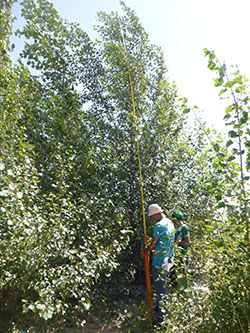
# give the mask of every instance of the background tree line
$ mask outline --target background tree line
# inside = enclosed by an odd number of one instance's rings
[[[51,3],[46,0],[23,0],[22,15],[25,20],[24,28],[16,33],[26,41],[17,64],[11,62],[10,55],[13,50],[9,40],[12,32],[11,0],[3,0],[0,6],[0,101],[0,199],[1,203],[0,216],[0,326],[3,332],[26,326],[44,330],[62,326],[67,320],[78,325],[84,325],[87,314],[116,290],[129,294],[131,283],[143,283],[143,264],[140,257],[143,231],[136,145],[136,134],[139,138],[145,201],[146,206],[159,201],[167,213],[176,208],[183,211],[192,231],[191,267],[192,273],[187,286],[179,274],[181,290],[166,303],[166,312],[170,312],[172,320],[168,328],[193,332],[224,331],[246,332],[248,326],[247,299],[247,269],[249,245],[248,177],[249,163],[249,92],[245,78],[236,70],[232,74],[216,58],[212,51],[205,50],[209,68],[217,73],[214,84],[221,88],[219,94],[228,98],[230,102],[225,112],[225,119],[229,128],[228,138],[224,140],[210,130],[199,119],[191,127],[188,116],[192,109],[185,98],[180,97],[176,86],[169,80],[163,55],[160,49],[152,44],[135,13],[122,2],[123,15],[98,13],[98,26],[99,40],[92,41],[79,25],[62,20]],[[137,129],[134,125],[128,66],[130,71],[136,108]],[[197,281],[202,281],[207,287],[207,293],[196,288]],[[149,233],[152,227],[148,222]]]

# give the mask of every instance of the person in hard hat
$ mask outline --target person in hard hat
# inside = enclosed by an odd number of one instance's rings
[[[174,255],[174,251],[175,229],[173,222],[164,215],[161,207],[157,204],[153,204],[148,207],[148,216],[151,217],[155,224],[153,236],[152,238],[145,236],[144,240],[145,242],[145,251],[153,251],[152,266],[152,271],[153,283],[152,287],[154,299],[154,315],[155,313],[154,323],[160,323],[163,318],[162,312],[159,305],[160,300],[162,296],[168,294],[170,290],[169,290],[167,281],[170,269],[173,265]]]
[[[184,270],[185,272],[186,268],[188,261],[187,251],[191,244],[190,237],[190,231],[189,227],[185,224],[183,222],[183,217],[184,219],[183,213],[179,210],[177,210],[172,213],[172,220],[175,226],[176,230],[175,238],[175,242],[178,247],[180,247],[180,255],[181,253],[180,261],[180,265],[184,266]]]

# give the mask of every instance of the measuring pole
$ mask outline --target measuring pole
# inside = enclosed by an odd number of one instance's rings
[[[119,19],[120,29],[124,48],[124,52],[128,70],[129,81],[130,87],[131,99],[133,111],[133,115],[135,132],[136,136],[137,156],[139,172],[139,176],[141,195],[142,213],[143,219],[144,237],[146,234],[146,229],[145,210],[144,199],[143,188],[142,171],[141,167],[140,150],[139,140],[137,130],[137,120],[135,106],[134,93],[132,80],[128,57],[127,53],[125,40],[121,22],[119,17]],[[147,286],[147,298],[150,311],[152,318],[153,312],[152,301],[151,290],[150,267],[150,252],[146,251],[144,258],[145,262],[146,288]]]

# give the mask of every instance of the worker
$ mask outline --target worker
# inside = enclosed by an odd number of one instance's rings
[[[161,207],[157,204],[153,204],[148,207],[148,216],[152,218],[155,223],[153,237],[144,236],[144,240],[145,246],[144,251],[153,251],[152,265],[152,269],[153,285],[152,284],[154,313],[153,324],[157,324],[162,322],[163,318],[163,314],[160,306],[160,302],[162,295],[166,295],[170,292],[167,281],[169,272],[173,265],[174,255],[174,250],[175,228],[173,222],[164,215]]]
[[[176,231],[175,238],[175,242],[178,247],[180,247],[179,265],[180,266],[182,267],[182,271],[186,273],[186,269],[188,262],[188,258],[187,251],[191,244],[190,239],[190,231],[189,227],[185,224],[182,221],[184,217],[183,213],[179,210],[177,210],[172,213],[172,220],[174,224]]]

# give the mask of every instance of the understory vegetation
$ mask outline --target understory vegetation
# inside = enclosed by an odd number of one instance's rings
[[[123,15],[99,12],[97,30],[99,39],[92,41],[79,25],[63,20],[48,0],[22,0],[23,28],[15,33],[26,42],[16,64],[11,61],[12,46],[11,42],[13,17],[11,11],[14,0],[3,0],[0,4],[0,332],[14,332],[25,328],[29,332],[57,332],[66,325],[83,328],[89,316],[119,295],[129,295],[136,285],[144,285],[144,266],[141,256],[143,241],[143,229],[136,138],[139,138],[145,206],[158,202],[167,214],[176,209],[183,211],[186,223],[190,226],[192,243],[189,258],[188,280],[178,273],[179,288],[162,303],[168,324],[163,332],[247,332],[249,319],[248,305],[249,265],[249,166],[250,162],[249,117],[249,88],[247,80],[237,68],[228,68],[217,59],[214,51],[204,50],[209,70],[214,71],[218,94],[228,101],[224,119],[228,129],[227,138],[222,137],[198,118],[191,124],[189,120],[190,113],[198,111],[179,95],[177,87],[168,78],[166,65],[161,49],[151,43],[136,14],[122,2]],[[153,225],[147,220],[147,232],[151,234]],[[139,304],[147,319],[147,305]],[[133,100],[136,111],[136,127],[133,112]]]

